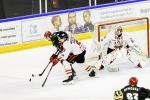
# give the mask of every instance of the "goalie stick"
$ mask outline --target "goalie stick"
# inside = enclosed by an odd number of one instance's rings
[[[32,74],[30,79],[28,80],[31,82],[33,77],[38,77],[39,75],[39,77],[43,75],[45,71],[48,67],[51,62],[50,60],[47,65],[41,73],[37,74]],[[55,53],[55,55],[59,55],[59,51],[57,50]]]

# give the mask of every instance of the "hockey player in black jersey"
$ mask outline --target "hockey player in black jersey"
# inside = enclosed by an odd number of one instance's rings
[[[126,86],[120,90],[115,91],[114,96],[114,100],[145,100],[146,98],[150,98],[150,90],[148,89],[142,88],[144,87],[139,87],[137,86],[138,80],[136,77],[131,77],[129,80],[129,85]]]

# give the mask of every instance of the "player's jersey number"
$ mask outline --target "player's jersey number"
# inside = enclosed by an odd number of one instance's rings
[[[138,93],[128,93],[126,94],[127,100],[138,100]]]

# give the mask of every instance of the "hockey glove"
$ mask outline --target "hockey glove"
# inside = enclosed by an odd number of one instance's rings
[[[145,100],[148,96],[148,90],[142,87],[141,89],[140,87],[139,93],[139,97],[141,100]]]
[[[53,65],[56,65],[60,60],[57,58],[56,58],[52,60]]]
[[[51,63],[54,59],[58,58],[58,55],[54,54],[50,57],[50,61]]]
[[[53,54],[50,58],[50,62],[54,63],[52,64],[55,65],[60,61],[58,57],[58,55]]]
[[[115,90],[114,96],[114,100],[123,100],[123,94],[121,90],[117,90],[116,92]]]

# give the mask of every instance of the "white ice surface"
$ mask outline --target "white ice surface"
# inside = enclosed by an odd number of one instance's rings
[[[132,76],[136,76],[139,80],[139,86],[144,86],[142,87],[150,88],[150,61],[145,68],[141,69],[142,68],[137,68],[131,63],[122,58],[119,65],[120,67],[120,71],[118,72],[108,72],[106,69],[101,71],[97,71],[96,70],[97,74],[96,78],[89,78],[87,73],[81,67],[77,66],[75,69],[79,78],[75,81],[74,85],[62,85],[62,80],[66,78],[65,74],[64,73],[64,67],[59,64],[53,68],[47,81],[44,87],[41,87],[42,84],[47,74],[48,70],[46,70],[46,71],[42,77],[37,77],[33,78],[32,82],[29,82],[29,78],[31,77],[31,74],[37,74],[41,72],[45,67],[47,64],[49,60],[50,55],[56,50],[52,47],[42,47],[40,48],[39,48],[27,50],[11,53],[5,54],[1,54],[0,57],[0,100],[113,100],[113,93],[114,91],[123,87],[128,84],[128,79]],[[95,62],[91,60],[89,63],[93,63]]]

